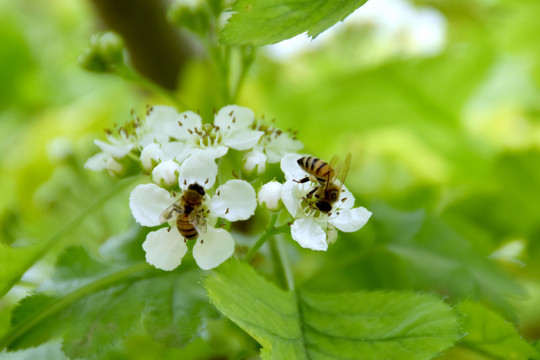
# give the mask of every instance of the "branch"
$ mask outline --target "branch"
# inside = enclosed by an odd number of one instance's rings
[[[131,63],[141,74],[157,84],[169,90],[175,89],[186,63],[198,53],[194,42],[181,33],[172,25],[168,21],[166,17],[166,9],[162,0],[90,0],[107,27],[121,35],[129,53]]]

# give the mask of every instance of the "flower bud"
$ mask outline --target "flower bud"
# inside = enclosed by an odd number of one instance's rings
[[[257,172],[260,176],[264,172],[266,168],[266,163],[267,157],[263,152],[256,150],[252,150],[245,155],[244,160],[244,170],[249,173],[253,171],[257,167]]]
[[[150,170],[156,166],[160,162],[163,157],[163,152],[160,144],[156,143],[151,143],[146,146],[142,149],[140,156],[140,160],[142,165],[145,170]]]
[[[260,206],[267,209],[267,210],[274,211],[280,210],[283,205],[281,199],[281,192],[282,184],[276,181],[270,181],[262,186],[258,194],[258,201]]]
[[[124,57],[123,52],[123,42],[119,36],[112,32],[107,32],[102,34],[94,34],[90,40],[90,46],[81,53],[78,60],[79,64],[85,69],[89,71],[102,73],[103,72],[113,72],[115,69],[123,64]]]
[[[171,187],[177,184],[178,180],[178,176],[180,169],[180,165],[174,161],[168,160],[160,163],[156,166],[152,172],[152,178],[155,183],[163,187]]]
[[[172,5],[169,11],[168,16],[171,22],[176,25],[186,28],[196,33],[203,34],[207,31],[210,22],[210,18],[207,9],[207,4],[201,0],[177,0]]]

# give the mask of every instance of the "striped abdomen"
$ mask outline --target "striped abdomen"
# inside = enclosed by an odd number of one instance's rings
[[[318,158],[311,156],[301,157],[297,162],[301,168],[309,174],[315,176],[319,182],[325,182],[332,178],[334,174],[334,169],[326,162]]]
[[[179,232],[185,239],[189,240],[193,240],[197,238],[198,237],[198,233],[194,225],[190,222],[190,218],[189,214],[183,214],[182,216],[178,216],[176,223]]]

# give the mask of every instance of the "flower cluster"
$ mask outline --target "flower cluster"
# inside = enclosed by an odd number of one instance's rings
[[[178,266],[190,247],[187,240],[195,240],[192,247],[193,257],[201,269],[210,270],[234,254],[235,242],[231,234],[219,225],[223,220],[231,222],[249,219],[255,212],[257,201],[255,190],[249,182],[236,178],[221,183],[224,177],[218,166],[230,151],[243,152],[243,170],[263,174],[268,164],[281,162],[281,167],[285,175],[285,182],[270,181],[259,189],[258,204],[268,211],[279,211],[284,205],[294,220],[291,227],[292,238],[304,247],[316,250],[324,250],[337,238],[337,229],[348,232],[356,231],[366,223],[372,213],[363,208],[353,208],[355,197],[343,186],[341,199],[333,204],[331,212],[323,213],[314,210],[305,200],[314,187],[314,183],[298,182],[307,175],[296,162],[300,155],[295,154],[302,146],[292,131],[284,131],[255,120],[253,112],[247,108],[229,104],[215,114],[213,123],[204,123],[199,115],[190,111],[179,113],[173,107],[155,106],[148,109],[145,119],[135,118],[121,127],[107,133],[107,142],[96,140],[96,145],[102,150],[87,161],[85,167],[94,170],[106,170],[114,176],[127,175],[135,162],[139,171],[151,175],[153,183],[139,185],[131,192],[129,203],[134,219],[142,226],[155,227],[167,223],[168,226],[149,232],[143,244],[147,262],[160,269],[171,270]]]

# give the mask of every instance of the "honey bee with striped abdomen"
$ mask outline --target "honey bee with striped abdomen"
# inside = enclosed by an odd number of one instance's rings
[[[162,223],[167,222],[176,217],[176,225],[179,232],[186,240],[196,240],[199,234],[204,234],[207,228],[204,214],[203,203],[205,196],[205,192],[203,187],[196,183],[189,185],[178,200],[165,210],[160,216],[160,220]]]
[[[303,157],[297,160],[298,165],[309,175],[297,182],[304,183],[311,180],[316,183],[316,187],[305,195],[308,200],[314,198],[314,204],[317,209],[323,213],[327,214],[332,210],[332,206],[339,198],[343,184],[349,170],[351,158],[350,152],[346,157],[344,162],[340,163],[339,157],[334,156],[329,163],[312,156]]]

